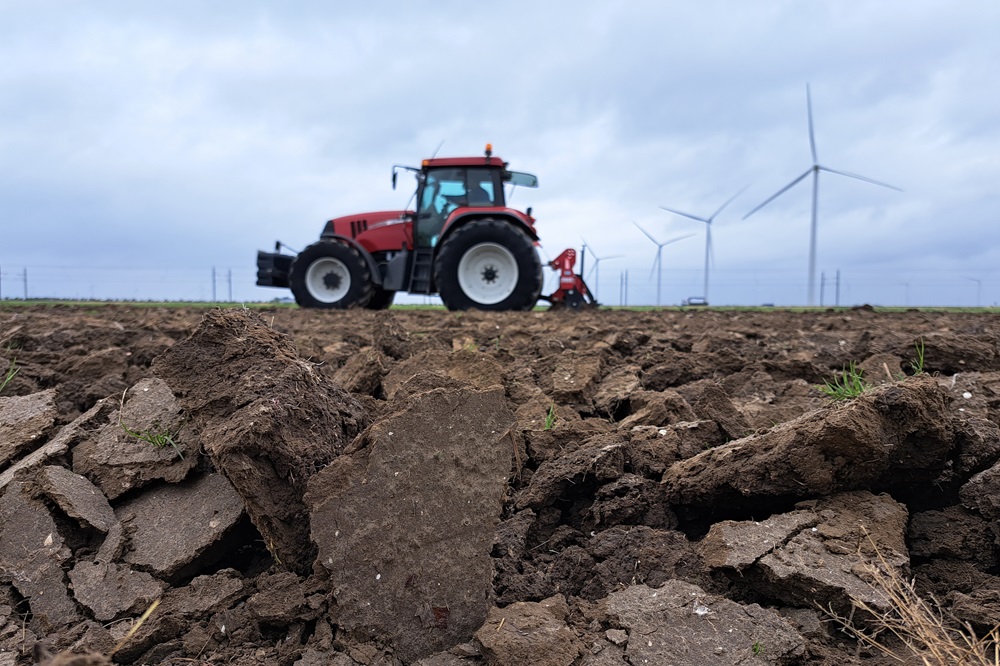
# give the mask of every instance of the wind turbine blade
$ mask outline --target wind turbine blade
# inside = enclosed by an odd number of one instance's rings
[[[715,217],[719,215],[728,205],[734,201],[737,197],[748,189],[749,185],[747,185],[731,197],[710,216],[705,222],[709,224],[713,221]]]
[[[811,168],[805,172],[790,183],[777,192],[760,204],[744,215],[742,219],[747,219],[769,203],[799,183],[813,172],[813,168]]]
[[[632,223],[655,244],[659,244],[659,242],[649,233],[639,225],[635,222]]]
[[[880,186],[890,189],[902,192],[902,189],[889,184],[856,174],[848,172],[837,170],[822,166],[817,167],[823,171],[856,179]]]
[[[666,246],[691,237],[696,234],[692,233],[686,235],[675,238],[664,242],[661,246]]]
[[[811,97],[809,84],[807,82],[807,102],[808,122],[810,146],[813,163],[815,165],[818,161],[814,135],[813,119],[811,103]]]
[[[587,243],[586,240],[581,238],[583,242],[583,247],[595,260],[595,264],[603,259],[597,255],[593,250],[592,246]]]
[[[708,219],[703,218],[687,213],[664,206],[658,206],[663,210],[694,220],[702,222],[709,223]]]

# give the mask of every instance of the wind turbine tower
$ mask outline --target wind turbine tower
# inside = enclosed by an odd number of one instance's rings
[[[657,241],[653,236],[637,223],[633,222],[635,226],[657,246],[657,254],[650,272],[650,276],[655,269],[657,277],[657,296],[656,305],[661,306],[661,284],[662,260],[661,256],[663,247],[690,237],[695,234],[690,234],[672,239],[662,242]]]
[[[622,258],[622,255],[614,255],[599,257],[593,250],[584,240],[583,245],[584,251],[589,251],[589,253],[593,258],[594,265],[589,274],[595,274],[594,286],[592,290],[594,297],[596,301],[599,287],[599,266],[601,261],[613,259]]]
[[[818,163],[816,147],[815,142],[810,89],[808,83],[806,87],[807,97],[807,110],[810,147],[813,164],[809,169],[743,216],[746,219],[812,174],[813,178],[810,237],[808,288],[808,305],[813,306],[815,301],[816,263],[817,241],[817,217],[819,174],[823,171],[859,180],[897,191],[903,191],[899,188],[861,175],[829,168]]]
[[[709,269],[710,257],[712,257],[712,241],[711,230],[712,224],[716,217],[734,200],[748,188],[744,187],[718,208],[713,214],[706,218],[701,217],[663,206],[659,206],[662,210],[705,223],[706,229],[705,263],[704,274],[703,297],[708,303],[709,293]]]

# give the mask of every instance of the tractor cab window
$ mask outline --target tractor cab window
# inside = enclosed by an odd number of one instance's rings
[[[502,201],[498,202],[496,194],[501,190],[496,186],[497,174],[496,170],[469,168],[468,173],[468,206],[479,207],[502,205]]]
[[[427,172],[421,196],[420,210],[447,216],[450,211],[461,205],[466,205],[466,196],[465,169],[438,169]]]
[[[488,207],[504,205],[499,171],[495,169],[475,168],[461,168],[438,168],[429,170],[421,175],[418,193],[417,246],[432,247],[437,243],[438,237],[449,215],[458,207]]]
[[[416,224],[416,245],[423,247],[433,247],[436,243],[440,232],[449,214],[457,207],[467,205],[466,169],[455,168],[429,170],[422,175],[418,191],[419,207]]]

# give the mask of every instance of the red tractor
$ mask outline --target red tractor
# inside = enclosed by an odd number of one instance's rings
[[[282,242],[276,242],[276,252],[258,252],[258,286],[289,287],[300,307],[341,308],[356,306],[374,309],[389,308],[397,290],[417,294],[438,294],[449,310],[531,310],[540,298],[558,306],[574,308],[595,304],[581,277],[573,272],[576,251],[568,250],[548,265],[560,272],[560,288],[552,296],[542,296],[543,276],[531,208],[524,212],[507,207],[504,186],[537,187],[537,178],[531,174],[509,171],[505,162],[493,156],[489,144],[483,157],[424,159],[420,168],[395,165],[391,176],[394,190],[399,169],[416,173],[416,210],[382,211],[335,218],[326,223],[319,240],[295,255],[281,254]]]

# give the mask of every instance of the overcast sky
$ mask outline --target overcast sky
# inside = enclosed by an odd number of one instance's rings
[[[826,276],[824,303],[833,304],[838,269],[841,304],[990,305],[1000,301],[1000,78],[1000,3],[990,0],[943,3],[926,0],[626,2],[386,2],[124,1],[63,2],[0,0],[0,288],[4,297],[22,296],[25,267],[31,296],[210,298],[212,267],[217,270],[217,295],[246,301],[291,295],[285,290],[255,288],[255,253],[279,239],[298,249],[316,240],[325,220],[342,214],[404,207],[413,189],[407,176],[393,192],[389,172],[394,163],[417,164],[443,141],[439,156],[479,154],[487,141],[512,168],[537,174],[540,188],[516,191],[512,205],[534,207],[544,260],[585,241],[605,260],[590,281],[601,301],[617,305],[627,269],[629,303],[655,303],[654,246],[633,224],[637,222],[660,240],[696,235],[663,248],[663,304],[702,294],[706,225],[659,210],[662,205],[706,217],[740,189],[749,186],[716,220],[709,300],[718,304],[806,304],[811,188],[808,179],[745,221],[742,215],[811,167],[805,89],[810,83],[819,163],[898,186],[902,193],[824,172],[819,179],[818,268]]]

